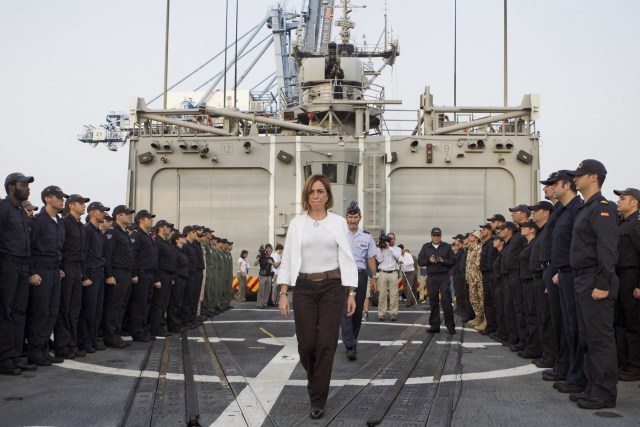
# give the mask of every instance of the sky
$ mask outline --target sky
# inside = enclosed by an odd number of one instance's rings
[[[84,125],[102,123],[109,111],[127,111],[130,97],[151,98],[162,92],[163,85],[166,1],[159,0],[113,0],[106,2],[79,0],[25,0],[6,3],[0,16],[0,86],[4,101],[0,103],[3,153],[0,157],[0,176],[16,171],[35,176],[31,200],[38,203],[40,190],[55,183],[69,194],[78,193],[111,207],[126,202],[127,147],[112,153],[102,146],[93,148],[76,140]],[[508,1],[508,105],[519,105],[525,93],[540,94],[542,115],[535,125],[541,134],[541,177],[559,169],[574,169],[583,158],[601,159],[609,173],[602,193],[615,200],[612,190],[640,186],[638,138],[635,126],[640,118],[640,25],[640,2],[629,0],[590,1],[512,0]],[[387,98],[403,100],[402,108],[415,109],[426,84],[431,87],[435,105],[453,105],[454,0],[360,0],[351,15],[357,24],[351,35],[360,43],[375,44],[381,32],[385,3],[392,37],[399,40],[400,58],[376,83],[385,85]],[[457,0],[457,106],[503,106],[503,0]],[[225,34],[224,0],[172,0],[171,5],[169,65],[169,82],[175,82],[223,49]],[[240,36],[263,19],[272,0],[238,0]],[[194,90],[222,68],[221,57],[177,89]],[[274,69],[274,57],[269,50],[244,85],[250,88]],[[229,40],[235,39],[235,2],[230,0]],[[303,1],[285,1],[285,8],[299,11]],[[258,37],[268,37],[266,27]]]

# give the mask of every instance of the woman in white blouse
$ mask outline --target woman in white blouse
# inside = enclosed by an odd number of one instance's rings
[[[236,296],[236,299],[241,302],[246,301],[245,296],[247,280],[249,266],[246,260],[248,254],[248,250],[243,250],[241,253],[237,263],[237,278],[238,292]]]
[[[293,301],[296,311],[295,326],[301,363],[307,373],[309,394],[311,406],[310,417],[314,419],[322,418],[328,395],[334,357],[338,342],[340,323],[346,296],[347,300],[347,316],[351,316],[355,310],[355,292],[358,282],[358,274],[348,238],[348,227],[344,218],[328,211],[333,205],[333,197],[328,179],[323,175],[313,175],[306,180],[302,193],[302,207],[305,212],[292,220],[289,226],[277,282],[281,285],[279,296],[279,307],[282,315],[288,319],[289,311],[287,289],[294,286]]]

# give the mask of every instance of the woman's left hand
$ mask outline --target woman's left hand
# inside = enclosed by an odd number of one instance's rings
[[[348,295],[347,306],[347,311],[346,315],[347,317],[351,317],[355,311],[356,308],[355,295]]]

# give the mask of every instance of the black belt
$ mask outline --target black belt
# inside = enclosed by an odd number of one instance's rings
[[[574,269],[573,272],[574,272],[574,276],[579,276],[583,275],[590,274],[597,272],[598,268],[599,267],[589,267],[585,268],[579,269]]]
[[[340,269],[338,268],[333,270],[324,272],[316,273],[298,273],[298,277],[304,280],[315,282],[320,282],[320,281],[336,279],[340,279],[341,277]]]
[[[8,254],[3,253],[1,257],[7,260],[10,260],[14,262],[24,264],[28,263],[28,257],[19,257]]]
[[[358,271],[359,273],[366,272],[366,269],[358,269]]]
[[[396,270],[379,270],[379,272],[388,273],[394,273],[398,271]]]

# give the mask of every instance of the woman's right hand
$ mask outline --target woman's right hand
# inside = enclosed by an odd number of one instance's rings
[[[288,319],[289,315],[289,310],[290,312],[289,305],[288,296],[284,293],[280,293],[279,296],[279,306],[280,314],[284,317]]]

